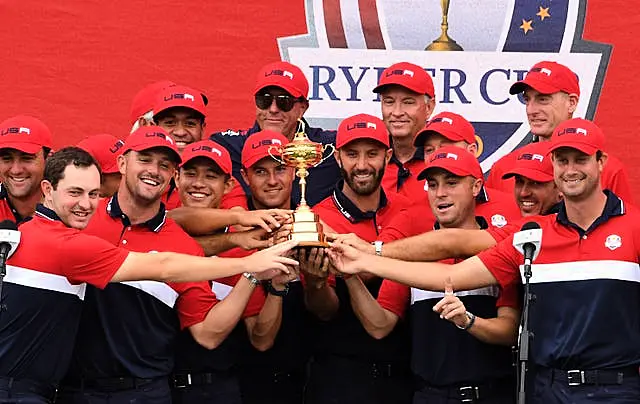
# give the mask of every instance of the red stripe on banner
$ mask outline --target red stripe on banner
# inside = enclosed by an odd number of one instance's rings
[[[326,31],[329,47],[334,48],[347,48],[347,43],[342,20],[340,0],[323,0],[323,7]]]
[[[380,26],[378,13],[377,9],[376,0],[358,0],[361,22],[365,41],[368,49],[385,49],[385,45]]]

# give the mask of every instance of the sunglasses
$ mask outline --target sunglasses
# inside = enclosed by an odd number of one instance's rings
[[[267,93],[262,94],[255,94],[255,100],[256,106],[260,109],[264,110],[269,108],[272,104],[275,98],[276,105],[280,110],[284,112],[288,112],[292,109],[296,102],[301,101],[303,98],[296,98],[289,95],[284,94],[280,95],[274,95]]]

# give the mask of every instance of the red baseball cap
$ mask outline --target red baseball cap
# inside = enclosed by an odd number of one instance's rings
[[[509,90],[510,94],[518,94],[523,92],[530,87],[543,94],[552,94],[561,91],[570,94],[575,94],[580,95],[579,80],[578,75],[571,70],[566,66],[555,62],[547,61],[543,61],[534,65],[528,72],[524,80],[514,83]]]
[[[531,143],[517,150],[517,157],[516,164],[501,177],[507,179],[519,175],[538,182],[548,182],[554,180],[553,172],[553,168],[550,156],[548,155],[550,146],[548,142]]]
[[[216,163],[225,174],[231,174],[232,164],[230,155],[226,148],[217,143],[210,140],[202,140],[188,145],[188,147],[183,151],[182,158],[182,162],[181,166],[183,166],[189,161],[197,157],[204,157],[209,159]]]
[[[462,148],[454,146],[447,146],[440,148],[429,156],[426,166],[418,176],[418,180],[426,179],[428,170],[435,168],[440,168],[450,172],[455,175],[462,177],[469,176],[482,179],[483,175],[482,170],[478,161],[474,155]]]
[[[77,144],[77,147],[79,147],[90,153],[97,161],[101,168],[101,171],[106,174],[119,172],[117,161],[117,157],[120,153],[124,145],[124,141],[121,140],[110,134],[97,134],[86,138]]]
[[[265,87],[273,86],[280,87],[294,97],[300,97],[307,98],[309,89],[309,85],[306,77],[300,68],[288,62],[280,61],[265,65],[258,73],[254,94],[256,94]]]
[[[383,71],[379,79],[378,85],[374,88],[373,93],[380,93],[385,85],[397,85],[402,86],[418,94],[424,94],[434,98],[435,93],[432,78],[422,67],[408,62],[400,62],[392,65]]]
[[[122,153],[125,153],[131,150],[136,151],[141,151],[158,147],[166,148],[174,153],[176,161],[180,164],[181,158],[178,149],[177,149],[173,140],[165,130],[157,126],[142,126],[128,136],[122,149]]]
[[[425,127],[417,133],[414,139],[414,146],[419,147],[423,146],[429,134],[439,134],[454,142],[464,141],[471,145],[476,143],[474,126],[461,115],[449,112],[441,112],[428,121]]]
[[[242,165],[247,169],[265,157],[270,157],[271,155],[278,156],[282,155],[280,148],[289,143],[289,141],[283,134],[270,130],[263,130],[249,136],[246,140],[242,150],[241,161],[242,159]]]
[[[52,134],[46,125],[38,119],[27,115],[20,115],[8,119],[0,123],[0,149],[5,148],[12,148],[30,154],[35,154],[44,147],[52,149]]]
[[[563,122],[555,128],[551,138],[551,144],[549,153],[563,147],[568,147],[576,149],[588,155],[593,155],[599,150],[604,150],[604,134],[601,129],[592,122],[581,118],[575,118]]]
[[[153,112],[154,116],[158,116],[161,112],[174,107],[183,107],[192,109],[206,117],[205,97],[201,92],[192,88],[178,85],[174,85],[160,90],[157,94],[153,108]]]
[[[134,96],[131,107],[131,114],[130,121],[132,124],[145,114],[153,110],[158,92],[167,87],[176,85],[174,83],[167,80],[163,80],[148,85],[141,90]]]
[[[390,147],[389,135],[384,122],[380,119],[374,116],[366,114],[359,114],[343,119],[338,128],[336,138],[336,148],[338,149],[355,140],[362,139],[370,139],[378,141],[388,148]]]

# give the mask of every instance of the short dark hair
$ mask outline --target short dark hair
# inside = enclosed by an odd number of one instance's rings
[[[191,108],[184,106],[175,106],[159,112],[158,114],[154,115],[153,120],[156,126],[160,120],[170,115],[174,112],[179,109],[183,109],[190,110],[189,112],[193,115],[194,118],[200,120],[200,124],[204,124],[206,117],[201,113]]]
[[[67,166],[72,165],[76,167],[87,167],[96,166],[100,175],[101,183],[102,181],[102,172],[100,167],[96,160],[91,155],[91,154],[80,148],[74,146],[62,148],[51,155],[46,161],[44,172],[44,180],[46,180],[52,184],[54,190],[56,189],[58,184],[64,177],[64,172]]]
[[[596,160],[599,161],[602,159],[603,155],[603,151],[599,150],[597,150],[595,156],[596,156]]]

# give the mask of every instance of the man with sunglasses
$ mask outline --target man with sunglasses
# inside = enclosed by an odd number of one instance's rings
[[[322,129],[309,127],[302,118],[309,106],[307,98],[309,87],[307,80],[300,68],[287,62],[276,62],[265,65],[259,72],[254,93],[256,106],[256,122],[252,128],[242,131],[235,131],[231,130],[213,134],[211,139],[227,148],[231,155],[233,164],[233,175],[242,186],[246,194],[250,196],[250,190],[240,173],[242,167],[241,160],[242,149],[248,137],[262,130],[269,130],[281,133],[291,141],[297,130],[304,130],[311,141],[323,144],[335,144],[335,131],[326,131]],[[309,205],[313,206],[331,194],[336,179],[340,177],[340,173],[334,158],[330,158],[309,171],[308,186],[306,198]],[[298,180],[296,177],[292,195],[292,201],[294,205],[300,202],[300,188],[297,184]]]

